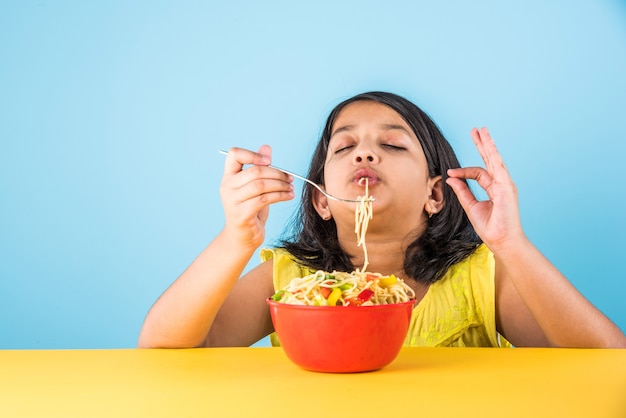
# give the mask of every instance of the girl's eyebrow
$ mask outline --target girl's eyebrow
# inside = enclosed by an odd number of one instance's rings
[[[333,131],[330,136],[332,137],[333,136],[336,134],[349,131],[353,129],[355,125],[347,125],[340,127]]]
[[[381,130],[386,130],[384,131],[393,130],[400,130],[404,132],[409,135],[411,135],[410,134],[404,126],[396,124],[380,124],[379,126]],[[347,125],[340,127],[335,130],[331,133],[331,137],[339,133],[344,132],[348,132],[354,129],[356,125]]]
[[[395,124],[382,124],[381,127],[384,130],[400,130],[406,133],[406,134],[410,134],[404,126]]]

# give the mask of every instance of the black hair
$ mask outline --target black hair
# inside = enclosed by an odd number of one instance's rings
[[[454,151],[437,126],[428,115],[412,102],[395,94],[384,92],[369,92],[357,95],[338,104],[330,113],[311,161],[308,176],[314,183],[323,184],[325,161],[329,142],[334,123],[341,110],[350,104],[359,101],[372,101],[386,105],[398,113],[408,124],[418,138],[426,158],[430,177],[442,176],[444,203],[442,210],[429,219],[426,230],[410,244],[405,253],[404,273],[419,282],[432,283],[440,279],[451,266],[461,261],[474,252],[481,242],[452,189],[445,185],[447,169],[460,167]],[[287,239],[281,240],[281,247],[287,250],[303,265],[315,270],[334,271],[354,271],[355,267],[349,256],[341,247],[338,240],[335,222],[322,220],[313,206],[313,193],[311,187],[304,187],[300,209],[292,219]]]

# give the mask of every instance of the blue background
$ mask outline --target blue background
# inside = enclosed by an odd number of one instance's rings
[[[415,1],[319,0],[308,2],[46,1],[0,1],[0,348],[133,348],[144,317],[152,303],[222,228],[223,216],[218,193],[224,158],[217,150],[237,146],[255,148],[266,142],[274,147],[274,164],[304,174],[326,115],[338,101],[366,90],[389,90],[406,96],[424,108],[444,130],[464,165],[481,164],[468,133],[472,127],[488,125],[519,188],[523,223],[530,238],[595,305],[626,330],[624,251],[626,189],[622,175],[626,145],[626,4],[622,1]],[[272,206],[267,237],[268,245],[280,236],[284,220],[295,209],[297,201]]]

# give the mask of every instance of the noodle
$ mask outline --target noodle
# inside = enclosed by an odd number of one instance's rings
[[[364,179],[365,183],[365,195],[358,197],[359,202],[356,207],[355,214],[355,232],[357,236],[357,245],[363,247],[364,255],[364,263],[361,271],[366,271],[369,263],[368,259],[368,255],[365,242],[365,237],[369,222],[373,215],[373,209],[372,200],[369,195],[369,189],[368,191],[369,182],[368,178],[360,178],[359,183],[360,185]]]
[[[367,178],[361,178],[358,183],[365,181],[365,196],[360,196],[355,211],[355,230],[358,246],[363,246],[364,256],[364,263],[361,270],[357,269],[351,273],[334,271],[330,273],[320,270],[306,276],[292,279],[288,285],[274,294],[272,299],[281,303],[303,305],[326,306],[360,306],[388,304],[406,302],[415,298],[415,292],[401,279],[392,274],[387,276],[377,273],[371,273],[366,271],[369,262],[365,241],[365,237],[369,222],[372,218],[373,210],[372,200],[368,191],[369,182]]]
[[[301,278],[294,278],[289,284],[274,295],[273,299],[282,303],[302,305],[327,306],[352,306],[356,305],[365,306],[407,302],[415,297],[414,291],[400,279],[393,275],[385,276],[381,274],[356,271],[351,273],[333,271],[329,273],[319,270],[314,273]],[[332,296],[335,291],[335,297]]]

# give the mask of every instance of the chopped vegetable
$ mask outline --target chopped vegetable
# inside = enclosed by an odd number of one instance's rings
[[[285,294],[285,293],[289,293],[286,291],[287,290],[281,289],[272,296],[272,300],[277,301],[277,302],[281,300]]]
[[[328,305],[332,306],[336,306],[339,299],[341,297],[342,291],[340,288],[336,287],[334,288],[333,288],[330,294],[327,299]]]
[[[357,299],[361,300],[362,302],[366,302],[370,300],[374,294],[374,293],[371,289],[367,288],[363,290],[358,294]]]
[[[320,295],[316,295],[313,301],[313,306],[326,306],[328,305],[328,301],[323,297]]]
[[[395,275],[391,275],[386,277],[381,277],[378,281],[379,286],[384,287],[388,287],[392,285],[397,283],[397,279]]]
[[[352,298],[346,299],[345,304],[345,306],[361,306],[363,302],[359,299],[355,297],[356,298]]]

